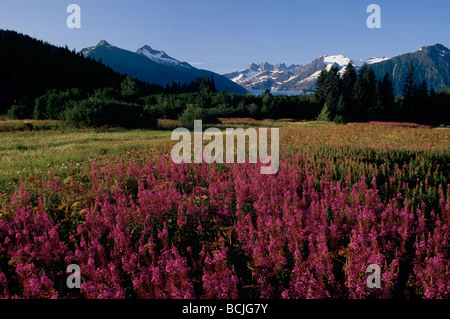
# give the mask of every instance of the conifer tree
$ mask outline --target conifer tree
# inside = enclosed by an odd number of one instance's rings
[[[320,113],[317,117],[317,121],[330,121],[331,119],[330,113],[329,111],[326,102]]]
[[[354,95],[354,103],[355,108],[354,113],[358,120],[366,120],[369,110],[375,102],[376,86],[376,80],[374,72],[366,63],[359,69],[359,74],[357,80],[355,84]]]
[[[354,99],[353,101],[355,84],[357,79],[357,74],[354,67],[351,63],[348,63],[343,74],[342,79],[342,93],[344,101],[346,107],[345,110],[345,114],[340,114],[347,116],[353,113],[353,109]]]
[[[381,95],[382,107],[384,114],[383,118],[387,120],[391,119],[391,120],[396,118],[395,110],[395,97],[394,95],[392,82],[390,77],[388,73],[386,73],[381,83]]]
[[[329,110],[331,119],[332,121],[336,115],[338,103],[341,94],[340,91],[340,76],[338,72],[338,67],[334,64],[330,69],[327,75],[326,84],[326,98],[325,100]]]
[[[315,87],[316,91],[315,96],[317,100],[318,104],[323,105],[325,102],[327,94],[326,91],[326,83],[328,75],[328,71],[324,67],[321,71],[319,76],[316,82]]]
[[[354,66],[350,63],[348,63],[343,74],[342,79],[342,87],[343,91],[344,99],[346,99],[346,102],[350,102],[348,101],[353,98],[353,92],[355,84],[357,79],[357,75]]]
[[[412,61],[410,61],[408,71],[405,78],[403,87],[403,91],[402,112],[401,117],[407,120],[412,120],[416,113],[415,105],[414,101],[414,97],[416,93],[415,70]]]
[[[403,92],[405,100],[406,99],[411,99],[414,95],[416,90],[415,75],[415,70],[412,61],[410,61],[408,71],[406,77],[404,81]]]
[[[415,108],[414,120],[417,121],[423,122],[427,122],[430,120],[429,113],[429,103],[428,86],[425,80],[421,82],[417,88],[413,99],[416,107]]]
[[[334,119],[335,123],[339,123],[337,124],[343,123],[347,121],[347,106],[346,101],[343,94],[341,94],[340,98],[339,98],[337,106],[336,115]]]

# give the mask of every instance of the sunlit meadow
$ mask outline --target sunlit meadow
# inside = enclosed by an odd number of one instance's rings
[[[9,298],[450,298],[450,150],[449,129],[383,123],[338,125],[315,122],[291,122],[287,120],[255,122],[244,119],[224,120],[220,127],[255,126],[280,127],[280,168],[276,175],[260,175],[259,164],[173,164],[170,158],[170,131],[65,131],[60,129],[1,133],[1,157],[3,189],[0,199],[0,297]],[[382,272],[381,289],[368,289],[366,268],[371,264],[379,264]],[[69,289],[66,285],[68,264],[78,264],[81,269],[81,289]],[[18,170],[26,170],[39,161],[24,177],[7,177]],[[177,123],[167,121],[159,124],[170,128]]]

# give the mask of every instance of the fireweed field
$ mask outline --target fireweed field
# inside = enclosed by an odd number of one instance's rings
[[[170,158],[170,132],[118,132],[118,140],[131,133],[140,135],[131,150],[112,148],[117,143],[112,135],[108,145],[102,144],[106,152],[87,151],[83,148],[75,149],[88,159],[76,166],[70,163],[73,155],[58,162],[42,163],[41,170],[21,179],[11,191],[7,186],[0,196],[0,298],[342,298],[450,298],[450,129],[378,123],[337,125],[320,123],[256,122],[243,120],[226,120],[221,126],[280,126],[280,168],[276,175],[260,175],[259,164],[173,164]],[[35,144],[10,148],[20,163],[22,150],[25,159],[30,160],[31,150],[57,154],[42,138],[52,133],[22,132],[1,136],[14,146],[24,133],[36,138]],[[81,289],[68,289],[66,268],[71,263],[81,267]],[[372,263],[381,267],[381,288],[368,289],[366,268]],[[97,143],[106,143],[100,136]]]

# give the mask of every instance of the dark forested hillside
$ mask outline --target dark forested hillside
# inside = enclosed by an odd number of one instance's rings
[[[119,87],[123,77],[109,68],[95,61],[85,58],[79,54],[66,48],[56,47],[47,43],[13,31],[0,30],[0,113],[4,113],[13,104],[33,104],[35,98],[43,94],[50,89],[62,90],[76,87],[87,91],[103,87]]]
[[[415,81],[418,83],[426,82],[428,87],[438,91],[450,86],[450,50],[441,44],[436,44],[432,46],[425,46],[421,48],[416,52],[403,54],[392,58],[382,62],[370,65],[374,72],[377,78],[381,78],[387,73],[391,78],[395,95],[403,94],[404,80],[408,73],[410,62],[412,62],[415,69]]]
[[[240,93],[245,94],[247,90],[225,77],[216,73],[206,70],[198,69],[184,62],[181,62],[169,56],[163,51],[154,50],[147,45],[134,52],[122,49],[118,47],[111,45],[106,41],[102,40],[95,46],[83,49],[81,52],[84,56],[92,58],[110,67],[117,72],[128,75],[145,82],[153,84],[165,86],[174,82],[183,84],[187,84],[199,77],[214,77],[215,85],[218,91],[226,91],[232,93]]]

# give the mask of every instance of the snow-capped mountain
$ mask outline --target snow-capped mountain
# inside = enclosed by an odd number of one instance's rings
[[[146,45],[136,51],[136,53],[142,55],[151,60],[159,64],[163,64],[173,66],[188,68],[193,67],[190,65],[186,62],[181,62],[167,55],[164,51],[160,51],[152,49],[149,45]]]
[[[287,81],[292,76],[290,75],[302,66],[300,65],[292,65],[288,67],[284,63],[280,64],[272,65],[266,62],[263,62],[259,65],[252,63],[245,69],[225,75],[228,78],[240,85],[248,89],[263,89],[267,87],[273,87]]]
[[[325,67],[328,71],[335,64],[338,68],[341,75],[345,70],[346,66],[350,63],[354,64],[351,59],[346,57],[342,55],[322,55],[307,65],[288,81],[281,86],[278,90],[285,91],[291,91],[312,90],[314,89],[315,83],[320,74],[321,70]]]
[[[365,63],[369,65],[382,62],[388,60],[392,58],[384,57],[371,57],[373,58],[364,59],[360,59],[356,64],[357,66],[361,66]]]
[[[197,78],[206,76],[213,77],[217,90],[238,93],[247,93],[245,89],[227,78],[211,71],[198,69],[185,62],[180,61],[167,55],[164,51],[160,51],[153,49],[148,45],[143,46],[135,52],[125,50],[110,44],[106,41],[102,40],[97,45],[83,49],[81,52],[85,57],[89,57],[101,62],[120,74],[126,74],[141,80],[152,84],[169,85],[174,82],[179,83],[189,83],[193,81]]]
[[[338,67],[341,74],[343,73],[348,63],[352,63],[356,68],[365,63],[370,64],[377,63],[385,60],[388,58],[373,58],[365,60],[361,60],[356,63],[349,58],[342,55],[322,55],[306,65],[292,65],[288,67],[283,63],[274,65],[264,62],[259,65],[252,63],[246,69],[223,75],[249,90],[256,89],[260,90],[268,88],[274,91],[292,91],[313,90],[317,79],[322,69],[325,68],[330,69],[334,64]]]

